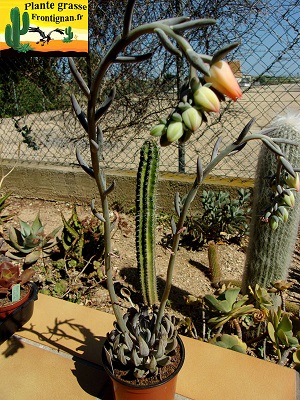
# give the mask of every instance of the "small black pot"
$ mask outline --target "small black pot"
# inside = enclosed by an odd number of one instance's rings
[[[0,344],[1,344],[22,327],[25,323],[29,321],[33,313],[34,306],[34,302],[38,297],[38,288],[36,284],[30,282],[31,290],[30,296],[26,301],[10,314],[5,318],[0,320]]]

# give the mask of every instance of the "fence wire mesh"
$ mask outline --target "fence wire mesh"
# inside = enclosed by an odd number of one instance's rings
[[[237,41],[242,43],[227,59],[232,65],[243,91],[243,98],[236,102],[225,102],[219,115],[213,116],[192,137],[185,147],[176,148],[175,144],[163,149],[161,156],[161,171],[195,173],[195,160],[199,154],[204,165],[208,162],[216,139],[221,135],[223,146],[233,141],[251,118],[257,118],[252,132],[256,132],[268,125],[274,117],[289,110],[299,112],[300,96],[300,82],[299,71],[300,51],[299,44],[300,2],[291,0],[281,2],[253,0],[204,1],[194,0],[138,0],[136,4],[133,25],[182,14],[189,15],[193,18],[205,17],[216,18],[217,25],[187,33],[187,38],[198,52],[212,53],[225,43]],[[79,148],[83,156],[88,160],[89,156],[88,144],[83,129],[75,118],[71,109],[70,94],[74,93],[83,110],[85,103],[70,73],[67,58],[27,58],[1,59],[0,70],[0,127],[2,159],[31,161],[63,165],[76,164],[75,147]],[[105,137],[105,146],[103,150],[103,162],[106,167],[114,169],[136,169],[138,163],[140,146],[149,134],[149,129],[162,117],[166,117],[176,104],[178,89],[187,75],[187,66],[184,61],[168,54],[159,45],[158,38],[148,35],[127,50],[135,53],[155,52],[152,59],[139,64],[115,65],[108,72],[103,90],[99,94],[99,104],[114,84],[117,91],[116,100],[100,123]],[[93,72],[116,35],[120,33],[126,1],[108,0],[89,0],[89,28],[90,50],[89,56],[75,59],[76,65],[89,85]],[[250,178],[254,176],[258,145],[250,143],[246,151],[238,153],[222,163],[214,173],[220,176]]]

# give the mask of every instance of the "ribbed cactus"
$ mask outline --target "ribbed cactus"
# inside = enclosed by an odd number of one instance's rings
[[[137,261],[139,272],[142,291],[145,304],[152,305],[157,301],[157,288],[156,279],[155,256],[155,236],[156,220],[155,216],[156,202],[156,190],[158,178],[159,160],[159,149],[155,141],[147,140],[141,148],[140,156],[140,160],[137,177],[136,200],[136,245]]]
[[[300,196],[297,196],[294,207],[288,207],[284,199],[286,195],[285,186],[291,186],[288,178],[281,186],[278,182],[282,178],[282,172],[287,177],[287,172],[277,170],[277,177],[272,178],[272,174],[277,168],[277,157],[263,145],[258,162],[253,202],[253,214],[250,229],[249,243],[243,280],[243,292],[247,291],[249,285],[253,287],[257,284],[263,287],[269,287],[271,282],[279,280],[286,280],[291,262],[298,231],[300,216]],[[298,144],[300,143],[300,129],[299,116],[292,115],[278,118],[272,125],[275,129],[268,134],[272,137],[281,137],[288,141],[293,141]],[[300,167],[300,147],[286,143],[279,146],[287,158],[295,167]],[[287,193],[294,197],[295,192],[288,189]],[[288,214],[281,213],[283,207]],[[259,217],[263,211],[264,217]],[[272,229],[267,223],[268,219]],[[270,203],[274,204],[270,209]],[[279,178],[279,172],[281,173],[281,178]]]
[[[24,12],[22,15],[22,21],[23,25],[21,29],[20,26],[20,12],[18,7],[16,7],[11,9],[10,16],[12,23],[12,25],[8,24],[6,25],[5,32],[5,40],[7,45],[12,48],[16,50],[18,50],[18,49],[20,45],[20,37],[21,35],[25,35],[28,31],[30,22],[29,21],[29,16],[28,12]]]

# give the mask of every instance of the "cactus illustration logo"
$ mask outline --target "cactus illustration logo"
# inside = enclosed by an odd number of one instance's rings
[[[61,2],[54,0],[43,2],[13,0],[0,0],[1,9],[0,20],[0,56],[14,56],[26,53],[31,56],[41,56],[45,53],[45,55],[67,56],[72,55],[85,55],[88,51],[88,0]]]

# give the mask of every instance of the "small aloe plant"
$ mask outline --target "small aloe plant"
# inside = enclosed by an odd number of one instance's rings
[[[56,243],[56,236],[61,228],[59,227],[53,230],[50,234],[46,235],[44,232],[44,227],[40,219],[39,215],[37,215],[31,226],[24,221],[20,220],[20,230],[12,227],[9,233],[9,237],[8,244],[17,252],[7,252],[6,255],[13,259],[19,259],[24,258],[25,264],[31,264],[35,262],[52,248]]]
[[[0,294],[7,294],[11,290],[12,286],[19,283],[22,285],[28,282],[33,275],[34,275],[34,271],[29,268],[24,270],[21,274],[19,266],[15,265],[10,262],[5,261],[0,264]]]

